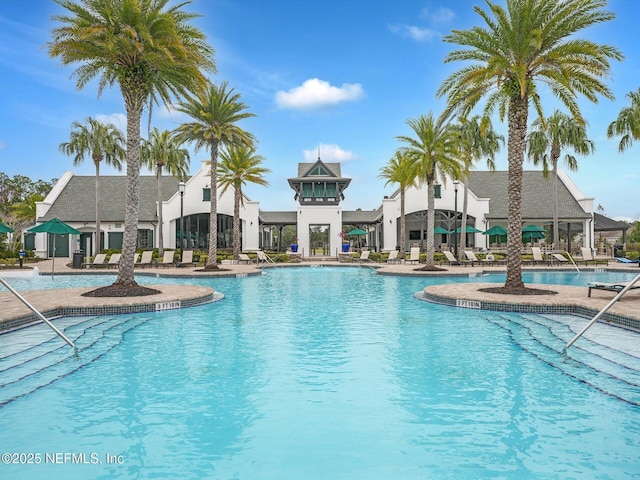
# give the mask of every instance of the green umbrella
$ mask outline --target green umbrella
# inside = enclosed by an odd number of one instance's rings
[[[437,234],[451,234],[452,232],[447,230],[440,226],[438,226],[434,229],[434,233]]]
[[[523,237],[526,241],[527,237],[531,243],[534,240],[541,239],[545,237],[545,232],[544,228],[531,224],[522,228]]]
[[[26,230],[33,233],[46,233],[54,235],[52,265],[52,278],[54,277],[55,263],[55,235],[60,234],[68,234],[79,235],[81,232],[63,222],[57,218],[54,218],[44,223]]]
[[[365,235],[368,233],[365,231],[361,229],[357,228],[347,233],[347,235],[352,236],[356,236]]]
[[[15,231],[1,222],[0,223],[0,233],[10,233]]]
[[[466,228],[466,233],[481,233],[481,230],[479,230],[474,227],[467,225]],[[461,233],[462,229],[462,227],[458,227],[456,231],[456,233]]]
[[[506,228],[503,227],[499,225],[495,225],[482,233],[485,235],[505,235],[508,233]]]

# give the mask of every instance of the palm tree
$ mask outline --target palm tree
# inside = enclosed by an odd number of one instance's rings
[[[244,196],[242,190],[243,185],[250,183],[267,186],[268,182],[262,177],[271,171],[261,166],[264,159],[261,155],[257,155],[254,146],[238,145],[230,145],[220,153],[221,160],[218,166],[219,182],[221,189],[221,194],[224,194],[229,188],[233,188],[234,192],[233,246],[233,256],[237,261],[240,250],[240,206],[244,204]]]
[[[550,164],[553,174],[553,192],[554,197],[553,206],[553,248],[559,248],[558,190],[557,167],[562,150],[568,147],[580,155],[587,155],[594,152],[594,143],[587,136],[586,123],[580,123],[570,116],[556,110],[550,117],[545,120],[538,118],[531,125],[532,131],[527,138],[527,152],[534,165],[542,165],[544,178],[548,180]],[[575,156],[568,153],[564,157],[568,168],[574,172],[579,168]]]
[[[434,264],[435,192],[435,184],[438,179],[444,184],[447,178],[460,178],[464,165],[460,159],[453,126],[442,122],[442,118],[436,121],[431,112],[426,116],[421,116],[416,119],[409,119],[407,123],[415,133],[415,137],[403,136],[396,137],[407,146],[402,148],[403,154],[407,155],[412,161],[419,180],[426,183],[427,187],[427,254],[426,265],[420,270],[439,270]]]
[[[634,140],[640,140],[640,88],[637,91],[628,93],[627,97],[630,101],[630,106],[624,107],[619,113],[616,119],[608,127],[607,132],[608,138],[612,138],[618,135],[622,137],[619,144],[619,153],[623,152],[632,146]]]
[[[126,203],[122,255],[117,278],[111,289],[122,294],[130,294],[138,289],[134,277],[134,257],[136,245],[139,208],[140,138],[140,123],[143,109],[159,102],[168,105],[173,97],[180,97],[192,92],[204,90],[208,82],[202,70],[215,71],[212,47],[207,43],[205,35],[189,22],[200,15],[183,11],[186,1],[168,8],[169,0],[56,0],[58,4],[69,11],[70,15],[57,15],[52,18],[61,24],[52,30],[52,40],[47,44],[50,56],[59,58],[64,65],[80,63],[74,73],[77,88],[81,89],[93,80],[98,78],[98,96],[108,86],[118,85],[124,101],[127,116],[126,149],[127,172]]]
[[[246,110],[248,106],[240,100],[240,94],[234,92],[234,88],[228,89],[228,81],[218,85],[211,85],[209,89],[195,96],[190,96],[186,102],[178,104],[177,110],[190,116],[193,121],[181,125],[175,130],[176,138],[180,141],[194,141],[196,150],[204,147],[210,150],[210,210],[208,258],[205,270],[219,270],[217,263],[217,204],[218,196],[217,192],[218,182],[217,177],[219,148],[223,146],[250,146],[253,141],[253,136],[236,124],[241,120],[256,116]]]
[[[466,249],[466,232],[468,201],[468,194],[469,190],[468,185],[470,170],[475,162],[486,156],[487,158],[487,165],[490,170],[495,170],[495,156],[504,142],[504,137],[496,133],[489,118],[483,117],[475,116],[469,119],[463,119],[457,129],[457,139],[460,150],[462,160],[466,168],[463,170],[463,178],[457,179],[462,181],[464,186],[463,197],[463,208],[461,220],[461,235],[459,244],[461,252]],[[457,236],[457,231],[453,233]]]
[[[529,103],[533,104],[539,118],[544,118],[537,82],[543,82],[552,94],[562,102],[578,122],[584,123],[576,98],[580,93],[593,102],[597,102],[599,94],[610,100],[614,95],[602,79],[608,76],[610,69],[610,59],[620,60],[624,57],[616,48],[580,38],[576,35],[587,27],[614,19],[616,14],[603,10],[607,0],[506,0],[506,8],[486,0],[490,13],[474,6],[475,11],[485,21],[486,27],[474,27],[469,30],[456,30],[444,37],[444,41],[466,47],[449,53],[445,62],[464,61],[466,65],[448,77],[437,91],[438,96],[446,95],[448,100],[447,114],[456,112],[464,118],[485,96],[484,116],[490,117],[497,107],[501,120],[508,117],[508,237],[507,276],[504,288],[505,293],[526,293],[521,273],[522,183]]]
[[[163,240],[163,231],[162,182],[163,168],[171,175],[183,181],[186,179],[189,168],[190,156],[188,150],[180,146],[172,136],[171,132],[165,130],[161,131],[155,127],[151,132],[148,140],[143,140],[141,146],[141,161],[151,170],[155,170],[157,181],[158,224],[160,227],[158,230],[158,244],[159,256],[162,256],[164,251]]]
[[[95,184],[96,224],[92,255],[99,253],[101,249],[100,206],[100,163],[104,160],[105,164],[112,166],[121,172],[122,162],[125,157],[125,151],[123,146],[125,142],[123,135],[116,126],[110,123],[105,124],[88,116],[84,125],[73,121],[70,141],[60,144],[59,150],[66,155],[75,155],[73,162],[74,167],[80,165],[86,157],[90,156],[94,163],[96,173]]]
[[[386,179],[385,185],[392,183],[398,183],[400,196],[400,250],[399,254],[400,258],[404,258],[405,254],[406,234],[405,203],[405,197],[407,188],[415,186],[417,175],[414,163],[406,153],[399,149],[394,154],[387,164],[381,168],[379,178]]]

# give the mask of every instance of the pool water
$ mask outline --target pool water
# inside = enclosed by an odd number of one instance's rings
[[[430,279],[374,275],[369,269],[325,268],[274,269],[259,277],[216,279],[164,279],[139,277],[140,283],[194,283],[208,285],[225,294],[224,300],[206,306],[150,314],[59,320],[81,348],[78,359],[66,347],[50,352],[61,343],[39,326],[0,336],[0,389],[14,394],[0,409],[0,445],[2,452],[41,454],[39,465],[0,465],[0,478],[39,478],[322,479],[631,478],[640,477],[640,387],[640,335],[599,324],[596,333],[621,344],[619,351],[598,344],[594,334],[580,342],[584,348],[568,363],[526,334],[531,330],[545,343],[556,341],[550,333],[568,336],[588,320],[575,317],[508,314],[446,307],[416,300],[412,295],[431,283],[470,281],[504,281],[502,276]],[[586,283],[586,276],[535,273],[526,283]],[[57,365],[23,384],[11,382],[46,357],[55,356]],[[108,285],[108,277],[60,277],[53,281],[59,289],[64,281]],[[611,375],[593,375],[590,364]],[[41,344],[25,350],[29,342]]]

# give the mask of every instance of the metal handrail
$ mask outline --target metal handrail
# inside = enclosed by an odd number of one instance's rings
[[[70,340],[54,325],[32,305],[19,293],[10,285],[6,281],[0,277],[0,282],[24,304],[31,310],[53,330],[59,336],[70,346],[74,348],[77,353],[77,348],[74,343]]]
[[[568,348],[579,338],[605,313],[637,282],[640,280],[640,273],[627,285],[590,321],[579,333],[575,335],[573,339],[566,344],[563,348],[562,353],[566,358],[566,353]]]

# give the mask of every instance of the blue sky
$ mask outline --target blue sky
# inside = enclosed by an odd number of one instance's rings
[[[242,123],[259,141],[258,151],[265,159],[270,187],[249,186],[246,193],[266,210],[292,210],[296,204],[286,179],[296,175],[298,162],[315,160],[319,146],[323,161],[341,161],[344,175],[353,178],[342,206],[347,209],[375,209],[395,189],[378,178],[379,171],[399,145],[396,136],[411,134],[405,120],[430,112],[440,115],[445,101],[434,94],[444,79],[463,65],[442,63],[453,46],[442,42],[442,36],[454,29],[466,29],[482,23],[472,6],[485,4],[482,0],[195,0],[186,8],[204,15],[196,21],[216,50],[217,75],[212,76],[213,82],[229,81],[257,116]],[[98,98],[95,84],[77,92],[71,74],[74,70],[47,56],[46,44],[53,26],[52,15],[63,11],[50,0],[1,0],[0,5],[0,89],[3,97],[0,121],[0,170],[8,175],[25,175],[35,180],[58,178],[68,169],[85,176],[95,174],[90,159],[75,169],[70,158],[58,152],[58,144],[68,140],[72,123],[90,116],[113,122],[124,130],[125,120],[123,103],[118,88],[107,90]],[[614,63],[609,83],[616,97],[614,101],[601,99],[598,105],[579,99],[591,139],[596,143],[595,155],[579,158],[579,171],[570,175],[580,190],[603,207],[606,215],[616,218],[640,219],[638,196],[640,143],[623,154],[618,154],[618,141],[606,139],[606,128],[628,102],[626,94],[640,87],[640,59],[637,20],[640,16],[640,3],[635,0],[611,0],[607,8],[618,15],[614,21],[586,30],[582,36],[620,48],[626,60]],[[186,119],[164,108],[155,108],[151,125],[171,130]],[[191,174],[198,170],[207,151],[191,152]],[[497,169],[506,170],[506,146],[497,157]],[[559,105],[552,100],[544,104],[547,116]],[[494,123],[495,128],[506,136],[506,124]],[[101,174],[117,173],[103,166]]]

